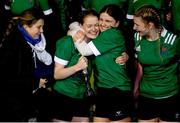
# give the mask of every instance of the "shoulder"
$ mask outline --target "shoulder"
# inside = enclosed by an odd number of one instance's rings
[[[1,43],[3,44],[1,45],[5,45],[10,43],[12,45],[13,44],[17,44],[21,42],[22,42],[23,38],[23,37],[20,32],[17,28],[18,27],[13,27],[13,29],[7,31],[6,34],[5,36],[4,34],[4,36]]]
[[[101,33],[120,33],[120,30],[116,28],[112,28],[108,29],[105,31]]]
[[[56,49],[59,50],[64,50],[62,49],[66,50],[75,49],[75,46],[73,40],[71,36],[65,36],[61,38],[56,42]]]
[[[163,39],[163,43],[171,45],[174,45],[175,44],[177,39],[178,39],[178,36],[173,33],[169,31],[164,28],[163,29],[163,30],[161,34],[161,36]]]
[[[61,38],[57,41],[56,45],[57,44],[60,44],[65,43],[63,44],[73,43],[73,40],[71,36],[65,36]]]
[[[110,28],[112,29],[108,29],[105,31],[101,32],[100,36],[101,35],[104,37],[111,38],[122,37],[122,35],[121,31],[116,28]]]

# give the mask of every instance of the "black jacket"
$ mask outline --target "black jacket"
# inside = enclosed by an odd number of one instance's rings
[[[17,91],[16,89],[20,89],[19,92],[22,89],[27,91],[32,87],[32,83],[34,78],[33,75],[34,67],[33,54],[31,48],[27,43],[24,38],[21,34],[17,28],[15,28],[10,34],[4,42],[3,43],[1,48],[0,46],[0,78],[2,83],[0,84],[4,85],[5,89],[12,89]]]

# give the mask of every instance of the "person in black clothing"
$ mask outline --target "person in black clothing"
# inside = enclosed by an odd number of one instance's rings
[[[43,28],[44,22],[42,14],[34,10],[25,10],[21,15],[12,19],[9,24],[0,46],[0,76],[1,74],[0,80],[1,84],[0,95],[1,100],[0,105],[0,121],[17,122],[22,122],[28,121],[28,119],[32,117],[33,111],[33,100],[32,96],[33,86],[35,82],[37,82],[38,77],[44,81],[41,83],[39,83],[40,87],[44,86],[48,79],[38,75],[42,75],[42,70],[39,66],[38,61],[45,65],[50,67],[52,64],[52,58],[50,54],[45,50],[46,45],[46,41],[43,32]]]

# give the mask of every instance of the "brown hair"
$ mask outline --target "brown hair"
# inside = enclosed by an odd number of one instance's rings
[[[137,17],[141,17],[144,22],[147,23],[152,22],[155,26],[156,28],[160,28],[161,26],[161,17],[160,17],[158,9],[156,8],[152,5],[144,5],[138,9],[135,13],[134,16]]]
[[[79,14],[78,21],[80,24],[83,24],[86,17],[90,16],[94,16],[98,18],[99,18],[99,14],[94,10],[92,9],[89,9],[85,10]]]
[[[2,44],[6,39],[12,31],[13,31],[17,24],[24,25],[26,24],[27,25],[31,27],[32,25],[36,23],[39,19],[43,19],[43,15],[44,16],[42,12],[36,11],[36,9],[32,8],[31,9],[25,10],[20,16],[16,16],[14,17],[10,20],[8,25],[4,34],[1,43],[0,41],[0,46],[1,48]]]

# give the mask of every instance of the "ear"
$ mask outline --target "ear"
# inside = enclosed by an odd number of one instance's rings
[[[24,24],[23,27],[28,33],[30,31],[30,27],[26,24]]]
[[[148,23],[148,28],[150,29],[154,28],[154,24],[151,22]]]
[[[24,29],[27,29],[29,27],[27,26],[29,25],[25,24],[23,25]]]
[[[120,23],[118,20],[115,25],[115,27],[118,27]]]

